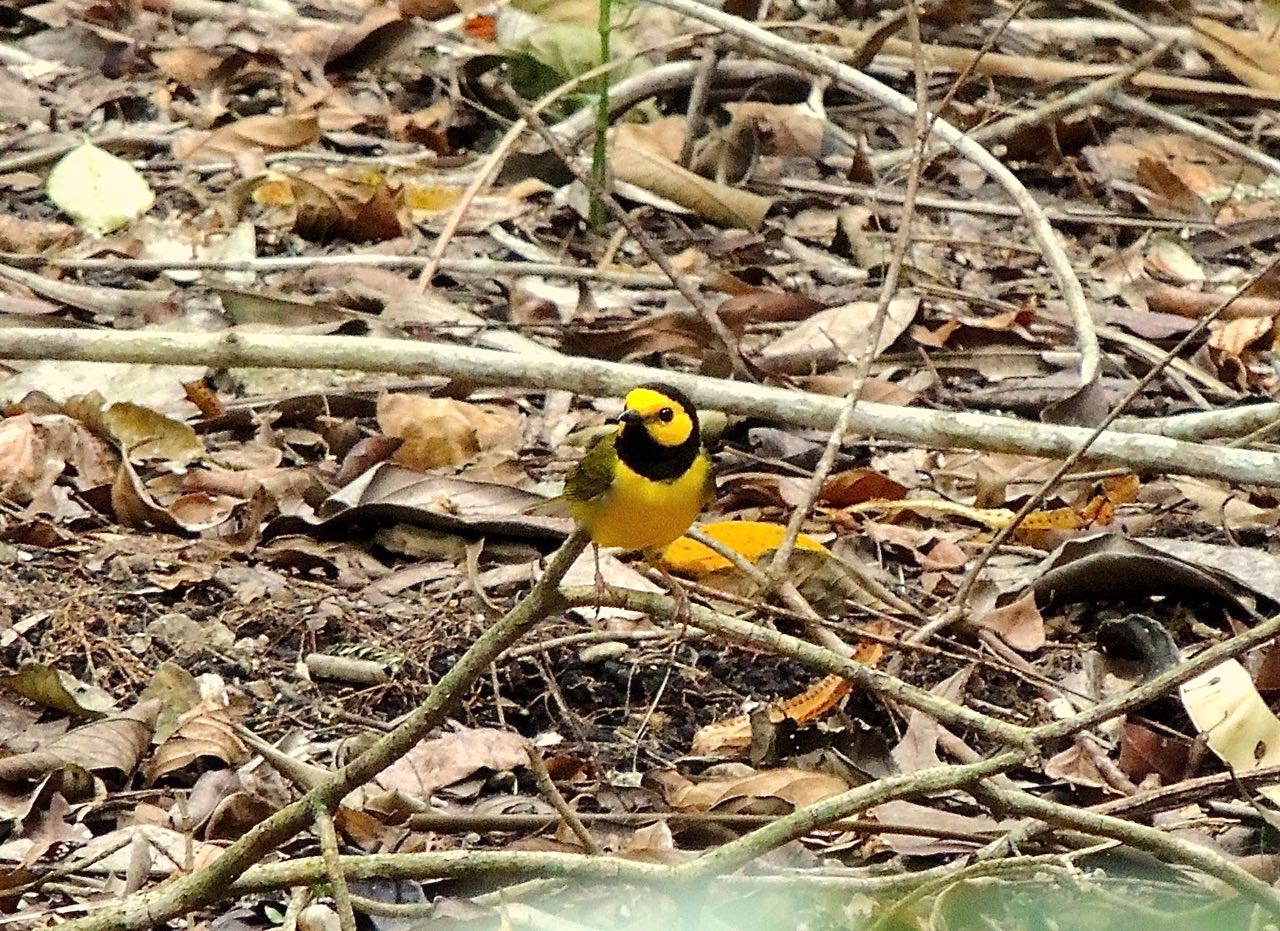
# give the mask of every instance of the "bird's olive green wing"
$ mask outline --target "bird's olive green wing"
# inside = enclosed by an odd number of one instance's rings
[[[564,497],[572,501],[587,502],[598,498],[607,493],[613,484],[617,455],[615,448],[616,434],[611,434],[604,437],[591,446],[581,461],[569,475],[565,484]]]
[[[715,500],[718,494],[718,488],[716,475],[713,462],[709,453],[704,446],[700,452],[700,456],[706,459],[709,467],[707,473],[704,491],[704,505]]]

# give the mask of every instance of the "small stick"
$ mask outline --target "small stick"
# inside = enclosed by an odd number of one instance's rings
[[[341,866],[337,835],[332,817],[328,809],[318,804],[313,807],[315,823],[321,846],[322,856],[337,911],[341,931],[356,931],[355,917],[346,878]]]
[[[525,747],[530,767],[540,791],[557,812],[562,820],[571,830],[590,854],[598,856],[604,852],[598,843],[556,786],[538,749],[531,742]]]

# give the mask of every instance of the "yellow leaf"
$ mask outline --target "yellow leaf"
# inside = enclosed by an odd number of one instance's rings
[[[1181,685],[1181,698],[1188,714],[1210,749],[1238,773],[1280,764],[1280,720],[1271,711],[1254,684],[1248,671],[1237,660],[1227,660]],[[1260,787],[1261,793],[1274,802],[1280,802],[1280,785]]]
[[[772,523],[748,521],[725,521],[702,525],[699,530],[753,563],[766,553],[779,547],[786,531],[784,526]],[[730,567],[729,561],[701,543],[682,536],[667,547],[660,559],[666,568],[696,579]],[[796,548],[829,554],[825,546],[801,533],[797,538]]]

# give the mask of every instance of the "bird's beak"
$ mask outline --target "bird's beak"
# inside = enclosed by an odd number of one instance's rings
[[[637,411],[629,409],[623,411],[619,416],[618,421],[624,425],[633,424],[639,424],[643,422],[643,416]]]

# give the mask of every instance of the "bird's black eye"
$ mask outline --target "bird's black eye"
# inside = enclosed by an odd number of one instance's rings
[[[660,410],[658,415],[660,420],[666,423],[670,423],[674,418],[674,411],[669,407],[665,407]]]

